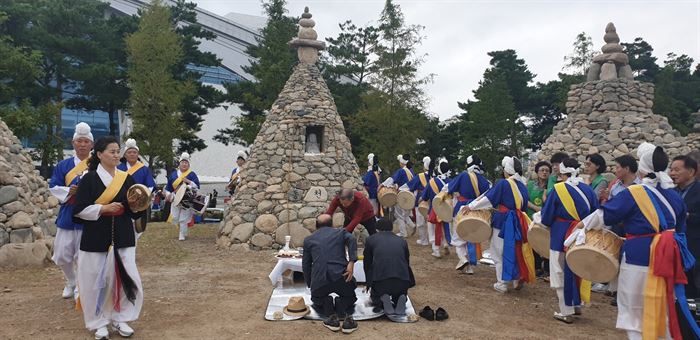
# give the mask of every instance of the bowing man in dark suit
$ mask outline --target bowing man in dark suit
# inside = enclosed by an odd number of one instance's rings
[[[371,290],[371,298],[376,307],[382,305],[386,314],[405,315],[408,288],[415,286],[415,279],[410,266],[410,255],[408,245],[404,238],[396,235],[392,232],[392,224],[388,219],[380,218],[376,224],[378,232],[367,239],[364,250],[364,267],[367,285]]]
[[[357,259],[357,246],[354,238],[345,228],[332,228],[332,216],[327,214],[321,214],[316,220],[317,230],[304,240],[302,264],[303,272],[307,287],[311,290],[312,307],[319,313],[327,317],[323,325],[335,332],[341,329],[340,322],[342,318],[342,333],[350,333],[357,329],[357,325],[352,316],[357,298],[355,293],[356,283],[353,275],[355,263]],[[334,299],[330,296],[331,292],[339,295]],[[348,257],[346,259],[346,246]]]

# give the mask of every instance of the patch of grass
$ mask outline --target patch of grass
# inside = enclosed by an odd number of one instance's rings
[[[193,248],[204,241],[207,245],[214,248],[217,224],[198,224],[189,229],[189,234],[186,241],[178,241],[179,229],[175,225],[165,222],[153,222],[148,224],[146,232],[144,232],[138,241],[137,252],[141,260],[151,263],[158,264],[178,264],[192,257]]]

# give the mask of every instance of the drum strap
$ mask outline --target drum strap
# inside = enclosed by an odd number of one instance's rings
[[[111,203],[116,196],[119,192],[123,185],[127,177],[127,173],[120,170],[116,170],[115,175],[113,179],[102,194],[96,199],[95,203],[98,204],[105,205]]]
[[[567,189],[566,183],[561,182],[555,184],[554,188],[567,213],[576,221],[580,221],[581,219],[576,208],[573,198]]]
[[[173,190],[177,190],[177,189],[182,182],[192,171],[193,170],[189,169],[183,173],[177,178],[174,180],[172,186],[173,186]]]
[[[521,209],[523,200],[522,201],[522,196],[516,183],[514,179],[508,178],[506,181],[508,182],[511,188],[512,194],[514,198],[515,204],[516,209],[519,210]]]
[[[436,178],[432,178],[430,181],[430,186],[433,191],[436,195],[439,193],[440,193],[440,188],[439,188],[435,179]]]
[[[407,181],[411,181],[413,179],[413,175],[411,171],[407,168],[404,167],[403,169],[406,175],[407,179]]]
[[[70,186],[72,182],[77,176],[88,168],[88,164],[87,163],[89,158],[90,157],[86,158],[80,162],[72,169],[65,175],[65,184],[66,186]]]
[[[427,182],[426,173],[419,173],[418,176],[419,179],[421,184],[423,187],[424,189],[427,185]]]
[[[141,168],[145,166],[142,162],[137,161],[135,165],[130,167],[127,171],[128,174],[132,175],[137,171],[141,169]]]
[[[472,172],[470,172],[468,173],[475,193],[477,197],[481,195],[478,184],[478,179],[476,174]]]

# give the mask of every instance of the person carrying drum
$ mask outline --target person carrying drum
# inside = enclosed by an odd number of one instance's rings
[[[432,176],[431,175],[434,169],[434,163],[428,155],[423,158],[423,164],[424,172],[420,173],[407,183],[402,186],[399,190],[407,190],[414,193],[416,197],[414,212],[416,220],[416,228],[418,232],[418,238],[415,242],[419,245],[426,246],[430,244],[427,231],[426,217],[420,213],[416,212],[422,193],[427,185]]]
[[[141,184],[145,186],[152,192],[156,185],[150,170],[146,165],[139,160],[139,149],[135,140],[130,138],[125,143],[122,153],[123,160],[117,167],[117,169],[126,172],[132,176],[136,184]],[[146,223],[148,219],[148,213],[147,215],[133,222],[138,226],[137,230],[137,240],[145,229]]]
[[[380,215],[379,204],[377,198],[377,193],[381,177],[381,168],[379,167],[378,158],[375,154],[371,153],[368,156],[368,169],[366,174],[362,178],[364,187],[368,193],[370,203],[371,203],[375,215],[378,216]]]
[[[535,281],[534,256],[531,248],[527,241],[527,232],[530,221],[526,214],[529,199],[526,185],[522,175],[522,165],[517,158],[506,156],[501,163],[505,179],[498,180],[494,186],[483,195],[461,208],[461,213],[467,213],[472,210],[479,210],[495,208],[492,218],[492,225],[494,229],[492,233],[490,253],[495,264],[497,281],[493,286],[496,291],[506,293],[509,289],[508,285],[511,281],[514,289],[520,289],[523,283],[531,283]]]
[[[560,180],[554,187],[547,198],[541,211],[542,224],[550,228],[550,253],[549,257],[550,277],[550,287],[555,289],[559,303],[559,311],[554,313],[554,318],[569,324],[573,322],[573,314],[580,315],[582,302],[590,302],[590,281],[582,280],[574,274],[566,263],[564,241],[574,230],[577,223],[598,208],[598,200],[596,194],[591,187],[583,182],[582,178],[578,176],[580,165],[577,160],[569,157],[560,162],[558,172]]]
[[[392,187],[400,187],[410,181],[414,177],[414,173],[407,166],[410,160],[410,155],[398,155],[397,157],[400,167],[391,177],[386,179],[380,186]],[[410,218],[410,211],[407,211],[397,206],[394,206],[394,216],[399,225],[399,236],[406,237],[409,235],[408,228],[416,228]]]
[[[650,339],[665,338],[682,339],[678,318],[685,318],[693,329],[695,338],[700,338],[700,330],[689,311],[685,296],[684,284],[688,282],[683,270],[692,267],[694,260],[687,248],[685,237],[686,223],[686,208],[682,198],[673,188],[673,183],[666,171],[669,160],[664,150],[644,141],[636,150],[639,161],[639,174],[642,179],[642,185],[635,184],[624,189],[577,225],[584,230],[601,229],[621,222],[626,236],[622,249],[622,260],[619,271],[617,300],[618,308],[616,327],[626,331],[629,339]],[[680,314],[675,307],[675,301],[679,302]],[[586,238],[579,235],[571,235],[577,239]]]
[[[248,158],[248,154],[244,150],[240,150],[237,154],[236,162],[237,166],[232,170],[230,180],[227,186],[228,191],[230,195],[233,195],[238,184],[240,184],[241,179],[240,177],[240,173]]]
[[[491,184],[482,174],[482,162],[478,155],[470,155],[467,159],[467,170],[462,172],[449,182],[447,186],[442,188],[454,197],[456,201],[454,208],[454,216],[456,217],[461,207],[469,203],[490,189]],[[474,274],[472,266],[476,265],[481,256],[481,245],[462,240],[456,233],[456,228],[452,228],[452,240],[451,244],[455,246],[457,255],[459,261],[455,269],[458,270],[463,270],[470,275]]]
[[[90,126],[82,121],[76,125],[72,141],[72,145],[75,152],[74,156],[61,161],[56,165],[49,183],[49,192],[61,202],[56,222],[57,230],[54,243],[52,260],[60,267],[63,272],[66,283],[62,293],[62,298],[72,298],[77,294],[76,281],[76,266],[82,231],[82,224],[74,222],[72,218],[75,201],[75,196],[81,176],[87,171],[87,164],[94,141]]]
[[[437,215],[432,204],[433,198],[435,198],[450,181],[450,172],[448,161],[444,158],[439,160],[438,165],[435,171],[435,176],[431,178],[426,188],[421,195],[421,201],[428,201],[430,204],[428,218],[428,236],[431,243],[432,251],[431,255],[437,258],[442,258],[441,248],[445,248],[446,252],[449,252],[448,248],[451,240],[450,227],[449,223],[442,221]]]
[[[179,168],[172,172],[168,179],[167,185],[164,190],[168,201],[172,202],[177,191],[181,185],[185,185],[190,189],[198,189],[200,184],[197,175],[190,168],[190,156],[187,152],[183,152],[179,158]],[[172,205],[171,210],[170,221],[177,226],[179,226],[179,240],[184,241],[188,232],[188,228],[193,222],[193,213],[190,209]]]

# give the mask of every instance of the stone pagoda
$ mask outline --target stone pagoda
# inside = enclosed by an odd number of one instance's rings
[[[19,140],[2,120],[0,120],[0,267],[22,267],[32,265],[41,265],[50,258],[50,251],[53,245],[53,237],[56,233],[55,219],[58,212],[58,200],[49,193],[47,181],[39,175],[33,164],[31,157],[23,148]]]
[[[222,248],[237,247],[257,249],[272,248],[285,243],[285,236],[291,235],[292,246],[301,246],[303,239],[315,229],[315,218],[326,209],[334,195],[342,188],[354,188],[362,190],[357,164],[351,150],[351,146],[332,96],[316,64],[319,51],[325,48],[325,43],[317,40],[314,21],[307,7],[300,20],[298,36],[288,44],[297,49],[299,62],[270,110],[251,148],[250,157],[241,173],[241,180],[220,226],[217,245]]]
[[[663,147],[671,157],[689,152],[690,148],[686,143],[686,139],[668,123],[667,118],[652,112],[654,93],[654,84],[632,80],[627,55],[622,51],[614,25],[610,22],[606,28],[604,39],[606,43],[602,49],[603,53],[595,58],[588,74],[588,82],[571,86],[566,103],[567,116],[555,126],[552,133],[543,145],[537,160],[548,160],[554,152],[563,151],[583,162],[587,154],[598,153],[604,157],[611,172],[614,158],[627,154],[635,154],[638,145],[646,141]]]

